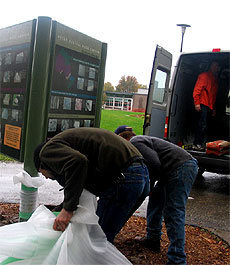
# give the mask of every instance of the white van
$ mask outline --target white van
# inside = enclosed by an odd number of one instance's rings
[[[204,152],[193,151],[191,148],[194,140],[195,131],[197,120],[197,112],[195,111],[193,97],[193,90],[198,76],[201,72],[208,71],[209,66],[212,61],[218,61],[221,68],[219,76],[219,85],[216,103],[216,116],[212,118],[206,133],[206,142],[218,140],[225,140],[230,141],[229,130],[230,115],[229,100],[229,95],[230,52],[216,49],[210,52],[182,53],[179,58],[170,82],[170,76],[172,61],[172,55],[157,44],[149,88],[143,131],[143,134],[163,138],[180,146],[189,152],[198,160],[200,169],[199,173],[201,174],[206,170],[212,172],[229,174],[229,155],[219,156],[214,156],[208,155]]]

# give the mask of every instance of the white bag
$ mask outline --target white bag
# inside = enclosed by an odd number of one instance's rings
[[[40,172],[38,177],[31,177],[27,172],[23,170],[22,172],[18,173],[18,174],[13,176],[13,180],[14,184],[22,183],[23,184],[28,187],[32,187],[37,188],[45,184],[45,179]]]
[[[116,247],[107,241],[106,237],[98,223],[98,217],[95,213],[97,204],[95,196],[86,190],[83,190],[77,210],[74,214],[69,225],[64,232],[54,231],[52,227],[56,216],[43,205],[39,206],[28,221],[4,226],[0,228],[0,264],[7,264],[11,263],[14,265],[36,265],[76,265],[105,264],[110,265],[127,264],[131,264],[125,256],[115,248]]]

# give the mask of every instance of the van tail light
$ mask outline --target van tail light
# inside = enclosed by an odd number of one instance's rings
[[[168,134],[168,116],[166,116],[165,123],[164,136],[164,138],[167,138]]]
[[[220,52],[222,50],[219,48],[216,48],[212,49],[212,52]]]

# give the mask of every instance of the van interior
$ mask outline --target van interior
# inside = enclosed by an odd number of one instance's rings
[[[220,65],[219,80],[218,92],[216,100],[216,116],[211,117],[206,131],[205,142],[208,142],[218,140],[225,140],[229,141],[230,105],[229,106],[230,93],[229,89],[230,71],[229,65],[230,59],[230,52],[218,52],[212,53],[183,54],[181,55],[177,65],[178,68],[174,77],[173,87],[171,87],[171,92],[172,98],[170,108],[169,135],[170,141],[180,145],[184,145],[185,149],[190,149],[194,140],[195,130],[198,119],[197,113],[194,108],[193,91],[198,75],[203,72],[208,71],[210,65],[213,61],[217,61]]]

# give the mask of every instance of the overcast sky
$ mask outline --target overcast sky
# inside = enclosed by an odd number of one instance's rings
[[[54,0],[38,0],[40,1],[29,0],[11,1],[1,1],[1,5],[0,28],[2,28],[23,22],[42,16],[48,16],[61,23],[108,44],[106,67],[105,82],[111,82],[115,87],[123,75],[128,76],[128,75],[135,76],[140,84],[149,85],[150,78],[155,49],[157,44],[163,47],[173,54],[173,63],[174,65],[179,54],[181,41],[181,28],[177,24],[188,24],[192,27],[187,29],[184,38],[183,52],[211,50],[215,48],[230,50],[230,0],[163,0],[159,1],[151,0]]]

